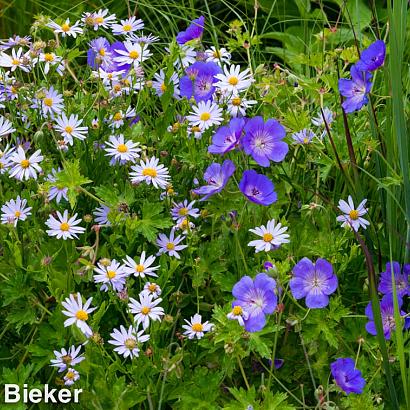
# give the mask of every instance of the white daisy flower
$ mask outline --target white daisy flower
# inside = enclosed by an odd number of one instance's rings
[[[248,100],[234,93],[235,94],[231,94],[227,102],[227,108],[228,112],[231,116],[232,117],[242,117],[246,115],[246,110],[257,103],[257,101],[255,100]]]
[[[178,229],[182,231],[182,234],[186,235],[190,232],[195,228],[195,224],[191,222],[186,218],[184,218],[174,226],[174,229]]]
[[[141,255],[138,263],[128,255],[123,259],[124,267],[125,272],[130,275],[132,274],[136,277],[146,278],[144,276],[151,276],[155,277],[159,276],[155,272],[161,266],[151,266],[155,260],[155,256],[148,256],[146,259],[146,254],[144,250]]]
[[[126,111],[125,114],[120,110],[110,116],[108,120],[109,126],[110,128],[115,129],[120,128],[123,124],[124,126],[124,119],[128,119],[133,118],[136,116],[136,111],[133,107],[129,106]]]
[[[160,188],[164,189],[169,183],[170,176],[167,168],[163,165],[159,163],[159,159],[153,157],[145,161],[141,160],[139,165],[135,165],[131,167],[132,172],[130,172],[131,182],[134,183],[145,182],[149,185],[152,184],[156,188]]]
[[[196,139],[201,139],[204,131],[200,127],[196,125],[197,126],[193,126],[187,127],[187,130],[188,138],[194,137]]]
[[[13,124],[6,118],[0,115],[0,137],[4,136],[16,131],[16,130],[17,129],[13,128]],[[1,137],[0,140],[1,142]]]
[[[38,163],[40,163],[44,158],[41,154],[41,150],[38,150],[28,158],[26,158],[26,153],[20,145],[15,152],[10,156],[10,160],[13,164],[13,167],[10,172],[10,177],[14,177],[19,180],[27,179],[32,178],[37,179],[37,172],[41,172],[42,170]]]
[[[170,233],[170,236],[168,237],[164,234],[160,233],[157,239],[156,243],[160,249],[159,250],[157,255],[161,255],[161,254],[165,253],[172,257],[180,259],[180,255],[179,255],[178,251],[185,249],[188,245],[179,245],[180,242],[186,238],[182,235],[175,236],[175,229],[173,228]]]
[[[121,133],[118,137],[114,136],[110,136],[108,142],[106,143],[107,147],[105,150],[107,152],[106,156],[111,156],[112,158],[111,163],[120,162],[118,163],[123,164],[128,161],[129,161],[134,163],[136,158],[139,158],[139,153],[141,150],[138,146],[139,144],[129,140],[124,142],[124,137]]]
[[[109,9],[100,9],[99,11],[91,13],[87,12],[83,14],[82,20],[86,25],[91,26],[97,31],[100,27],[107,29],[116,22],[116,14],[109,14]]]
[[[192,339],[196,337],[197,339],[201,339],[204,335],[205,332],[211,331],[214,325],[210,323],[207,321],[203,323],[202,322],[202,318],[200,314],[195,314],[191,319],[190,321],[184,319],[187,324],[182,326],[186,331],[183,333],[188,336],[189,339]]]
[[[7,144],[5,148],[3,151],[0,147],[0,174],[4,174],[12,165],[11,158],[11,156],[14,152],[14,148],[10,148]]]
[[[157,305],[163,300],[160,298],[153,300],[153,295],[148,295],[140,293],[139,297],[139,301],[135,300],[134,298],[130,298],[130,302],[128,305],[130,309],[131,313],[135,314],[134,319],[137,325],[142,324],[143,329],[145,329],[149,326],[150,320],[155,321],[161,321],[161,317],[165,314],[163,308]]]
[[[281,223],[277,223],[275,226],[275,220],[273,219],[268,222],[266,227],[263,225],[254,229],[249,229],[249,231],[263,238],[262,239],[249,242],[247,246],[251,246],[255,247],[255,253],[263,251],[267,252],[271,250],[277,249],[280,245],[285,243],[289,243],[289,235],[283,232],[287,232],[288,227],[282,227]]]
[[[140,350],[138,346],[141,343],[143,343],[149,340],[150,336],[144,334],[144,330],[139,331],[132,326],[127,329],[121,325],[119,330],[114,328],[113,331],[110,335],[113,339],[107,342],[117,347],[112,349],[125,358],[130,357],[131,359],[134,357],[138,357]]]
[[[27,203],[27,199],[21,199],[20,196],[17,196],[16,200],[12,199],[5,203],[1,208],[2,213],[1,218],[2,224],[9,224],[13,223],[16,227],[19,220],[23,221],[27,219],[27,217],[31,214],[30,210],[33,208],[29,207],[26,207]]]
[[[147,44],[151,44],[159,41],[160,40],[159,37],[152,35],[154,34],[149,33],[148,35],[144,35],[143,33],[137,34],[131,33],[127,36],[127,40],[129,40],[133,42],[135,42]]]
[[[220,125],[223,120],[222,113],[222,109],[216,104],[209,100],[205,102],[201,100],[197,106],[192,107],[193,111],[187,117],[188,122],[192,126],[199,126],[201,130],[205,130],[209,128],[214,125]]]
[[[178,74],[174,72],[171,76],[168,81],[166,81],[165,72],[161,69],[159,73],[154,73],[154,79],[152,85],[156,92],[157,96],[162,96],[167,90],[167,89],[171,83],[173,87],[173,97],[178,99],[180,92],[178,88],[179,83],[179,79]]]
[[[63,379],[64,379],[65,384],[66,386],[70,386],[74,384],[75,382],[76,381],[80,379],[80,375],[79,375],[78,371],[72,368],[69,368]]]
[[[85,304],[83,305],[80,293],[77,293],[76,297],[72,294],[62,302],[62,306],[66,309],[61,311],[64,315],[70,317],[64,321],[64,327],[70,326],[74,324],[84,333],[86,337],[90,337],[92,335],[92,331],[86,322],[89,318],[89,314],[93,312],[97,307],[91,308],[90,306],[93,298],[91,297],[87,300]]]
[[[13,48],[11,51],[12,55],[11,56],[3,52],[0,53],[0,67],[4,67],[9,68],[11,72],[15,71],[18,68],[25,72],[29,72],[31,67],[27,64],[31,61],[30,60],[28,53],[23,54],[23,49],[20,47],[17,51]]]
[[[109,287],[107,286],[110,285],[117,292],[121,291],[124,287],[126,280],[127,274],[124,269],[120,264],[120,263],[113,259],[108,266],[99,262],[94,270],[96,273],[93,277],[95,283],[102,283],[100,290],[104,291],[108,291]]]
[[[131,16],[133,17],[123,20],[120,21],[120,24],[112,24],[111,27],[112,31],[114,35],[128,35],[133,32],[136,31],[141,30],[144,28],[144,24],[142,20],[140,19],[136,19],[136,16]]]
[[[361,217],[368,212],[365,206],[367,199],[365,199],[359,204],[357,208],[355,207],[351,196],[349,194],[348,198],[348,202],[340,199],[338,208],[345,214],[337,217],[337,221],[343,222],[341,226],[350,228],[357,232],[360,227],[363,227],[365,230],[369,224],[370,225],[369,221]]]
[[[73,145],[73,137],[82,140],[86,139],[86,135],[83,135],[88,132],[88,127],[84,126],[81,126],[83,120],[78,118],[78,115],[72,113],[68,119],[65,113],[62,113],[61,117],[55,120],[56,124],[55,128],[63,137],[65,142],[70,145]]]
[[[325,127],[325,122],[322,115],[321,111],[319,109],[317,116],[311,119],[312,124],[319,127]],[[334,117],[333,112],[327,107],[323,107],[323,113],[327,124],[330,128],[330,124],[334,121]]]
[[[76,39],[77,35],[77,34],[81,34],[83,33],[83,29],[79,26],[80,22],[78,21],[76,22],[72,25],[70,25],[70,20],[68,17],[64,23],[60,25],[56,23],[52,20],[47,24],[47,26],[53,29],[54,33],[61,34],[62,37],[71,36]]]
[[[64,108],[62,95],[55,90],[52,85],[45,93],[45,97],[41,100],[40,100],[42,112],[46,117],[48,113],[52,116],[55,114],[59,114]],[[37,103],[36,105],[32,108],[37,108]]]
[[[162,291],[159,285],[153,282],[147,282],[144,286],[143,290],[141,293],[154,296],[153,297],[153,299],[155,299],[159,297],[161,295]]]
[[[205,53],[207,57],[207,62],[210,61],[222,65],[222,63],[229,63],[231,58],[231,54],[224,48],[216,49],[213,45],[211,48],[205,51]]]
[[[99,225],[103,225],[108,226],[112,225],[108,219],[108,215],[111,210],[108,206],[107,206],[103,204],[101,206],[96,208],[93,212],[93,213],[95,217],[95,222]]]
[[[62,57],[58,56],[54,53],[50,52],[46,53],[40,53],[38,60],[40,62],[44,62],[44,74],[48,74],[50,70],[51,67],[56,66],[57,66],[56,70],[59,75],[62,76],[65,68]]]
[[[82,355],[83,354],[79,355],[82,345],[80,345],[76,348],[73,344],[68,350],[62,347],[61,351],[54,350],[55,359],[51,359],[51,366],[58,367],[58,372],[62,372],[66,370],[70,366],[74,366],[86,358]]]
[[[240,71],[241,68],[240,65],[233,65],[229,66],[224,66],[223,71],[225,73],[216,74],[215,78],[219,80],[219,81],[215,83],[215,87],[219,88],[223,93],[237,93],[244,90],[248,89],[255,80],[253,79],[249,68],[241,72]]]
[[[58,220],[51,214],[46,222],[46,224],[50,229],[46,231],[49,236],[56,236],[58,240],[61,238],[64,240],[78,238],[77,234],[81,234],[85,231],[85,227],[75,226],[81,223],[81,219],[77,219],[77,213],[70,218],[68,216],[68,212],[69,211],[65,210],[63,216],[58,210],[57,212]]]
[[[231,320],[237,320],[240,325],[243,326],[244,326],[244,320],[247,320],[249,316],[249,313],[243,310],[241,306],[237,305],[235,307],[234,305],[230,313],[227,314],[227,318]]]
[[[112,81],[118,81],[122,78],[122,74],[124,74],[124,70],[115,71],[109,72],[105,71],[103,68],[99,67],[98,71],[92,71],[92,73],[93,77],[101,79],[104,85],[110,85]]]
[[[120,64],[120,66],[125,64],[129,64],[136,68],[140,63],[144,61],[152,55],[147,46],[139,43],[133,43],[129,41],[125,41],[123,44],[126,50],[119,49],[115,49],[115,52],[120,56],[114,57],[114,61]]]
[[[180,45],[179,50],[179,54],[177,58],[174,63],[174,65],[178,68],[185,68],[189,66],[194,63],[195,63],[196,59],[196,54],[197,54],[195,49],[186,45]],[[164,49],[168,52],[170,52],[168,48]]]

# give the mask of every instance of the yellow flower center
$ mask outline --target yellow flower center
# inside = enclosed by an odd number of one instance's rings
[[[161,91],[164,92],[165,92],[167,88],[165,84],[163,82],[160,87]]]
[[[104,48],[101,48],[99,51],[99,55],[101,56],[105,56],[106,52]]]
[[[239,80],[237,77],[233,76],[229,78],[228,82],[229,84],[234,86],[238,84]]]
[[[12,64],[17,66],[18,65],[20,64],[20,61],[17,59],[12,59]]]
[[[157,176],[157,172],[156,169],[152,168],[146,168],[142,171],[142,175],[145,176],[155,177]]]
[[[73,380],[75,376],[75,373],[70,371],[68,372],[67,373],[65,377],[70,380]]]
[[[219,50],[215,50],[213,53],[213,57],[216,58],[220,58],[221,56],[221,54]]]
[[[54,57],[53,54],[49,53],[46,53],[44,56],[45,61],[50,62],[54,61]]]
[[[117,92],[121,91],[122,88],[120,84],[115,84],[117,85],[113,85],[115,86],[113,87],[115,92]]]
[[[187,215],[189,211],[188,208],[184,207],[180,209],[179,208],[178,214],[182,216],[183,216]]]
[[[125,340],[124,344],[127,348],[131,350],[135,348],[136,346],[136,340],[132,338],[129,338]]]
[[[304,138],[303,141],[304,144],[306,144],[310,141],[309,140],[308,138]]]
[[[357,220],[359,218],[359,214],[357,210],[351,210],[349,213],[349,217],[353,220]]]
[[[129,52],[129,56],[130,58],[135,60],[136,59],[140,56],[139,55],[138,51],[134,50]]]
[[[241,306],[234,306],[233,310],[232,308],[232,313],[235,315],[242,315],[242,310]]]
[[[73,127],[72,127],[68,125],[68,126],[65,127],[65,132],[68,132],[66,133],[71,134],[73,131]]]
[[[132,26],[128,24],[124,24],[126,25],[123,25],[123,30],[127,32],[131,30],[132,28]]]
[[[29,167],[30,163],[28,159],[25,159],[20,162],[21,167],[25,169]]]
[[[195,332],[202,332],[203,330],[203,325],[200,323],[196,323],[192,324],[192,330]]]
[[[174,250],[175,248],[175,247],[174,243],[170,242],[166,245],[167,250]]]
[[[66,355],[61,357],[62,361],[66,364],[70,364],[72,361],[72,357],[70,355]]]
[[[21,212],[19,211],[15,211],[14,216],[15,214],[16,219],[17,218],[21,216]]]
[[[44,100],[43,101],[46,106],[51,107],[53,104],[53,99],[51,98],[44,98]]]
[[[269,242],[273,239],[273,235],[270,233],[265,233],[263,236],[263,241],[268,242]]]
[[[79,310],[78,312],[77,310],[76,317],[79,320],[85,321],[88,320],[88,316],[87,312],[86,312],[83,310]]]
[[[121,113],[122,112],[118,112],[114,114],[113,119],[116,121],[118,121],[122,119],[123,117]]]
[[[94,20],[96,24],[102,24],[104,22],[104,18],[102,17],[96,17]]]
[[[69,24],[65,23],[61,26],[62,31],[64,32],[68,32],[70,29],[70,28]]]
[[[239,97],[234,97],[232,100],[232,105],[237,106],[239,106],[241,103],[241,98]]]
[[[200,120],[203,121],[207,121],[211,118],[211,114],[207,112],[205,112],[200,115]]]
[[[157,287],[158,286],[154,283],[152,283],[148,286],[148,290],[151,292],[155,292]]]
[[[108,270],[106,276],[110,279],[111,279],[115,278],[117,274],[116,272],[112,270]]]
[[[68,231],[70,227],[68,223],[64,222],[62,224],[61,222],[60,229],[62,231]]]
[[[144,267],[142,264],[137,264],[135,268],[136,272],[140,273],[143,272],[145,268]]]
[[[180,228],[184,230],[188,228],[189,224],[189,222],[187,218],[186,218],[180,223],[179,227],[180,225]]]
[[[128,149],[126,145],[124,144],[119,144],[117,148],[117,151],[121,153],[124,153],[128,151]]]
[[[144,306],[143,308],[142,306],[141,313],[145,315],[146,315],[150,313],[151,309],[150,307]]]

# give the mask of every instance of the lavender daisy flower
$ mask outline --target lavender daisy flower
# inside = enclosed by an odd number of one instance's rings
[[[189,41],[196,39],[199,39],[202,35],[204,28],[205,20],[204,16],[200,16],[200,17],[192,21],[188,28],[184,31],[182,31],[178,34],[176,38],[177,42],[179,45],[183,45]]]
[[[242,193],[246,196],[248,200],[257,204],[267,206],[277,201],[277,195],[274,189],[274,185],[265,175],[259,174],[253,170],[248,170],[243,173],[242,179],[239,184],[239,187]]]
[[[330,365],[332,375],[336,383],[345,393],[350,394],[350,393],[361,394],[366,384],[366,382],[362,375],[361,371],[356,369],[354,361],[352,358],[339,358]]]
[[[168,237],[164,234],[159,234],[156,242],[160,249],[159,248],[158,256],[164,253],[168,254],[169,256],[173,256],[178,259],[180,259],[179,251],[186,248],[188,245],[180,245],[180,242],[184,240],[185,236],[181,235],[175,236],[175,230],[171,228],[170,236]]]
[[[104,37],[100,37],[89,42],[90,48],[87,53],[87,64],[94,69],[96,69],[100,67],[106,71],[113,71],[116,67],[116,66],[113,60],[113,56],[110,47],[111,46],[108,40]]]
[[[225,160],[222,165],[217,163],[214,163],[209,166],[205,172],[204,179],[208,184],[192,191],[198,195],[205,195],[199,200],[202,201],[207,199],[211,196],[217,193],[221,192],[226,185],[229,179],[234,173],[236,168],[232,161],[228,160]]]
[[[208,148],[208,152],[214,154],[220,154],[222,155],[234,149],[239,145],[242,135],[245,124],[245,120],[242,118],[233,118],[228,125],[220,127],[215,133],[212,138],[212,144]]]
[[[378,40],[373,43],[366,49],[361,52],[360,60],[356,64],[357,69],[364,71],[373,71],[377,69],[384,64],[386,51],[386,46],[383,40]]]
[[[58,203],[63,199],[67,200],[68,202],[67,191],[68,193],[68,188],[63,186],[60,184],[51,185],[48,194],[48,200],[51,200],[50,201],[55,198],[57,203]],[[62,170],[58,169],[57,170],[53,168],[51,173],[47,175],[47,181],[54,182],[56,182],[56,174]]]
[[[371,74],[366,71],[360,71],[355,64],[354,66],[351,67],[351,73],[352,79],[339,79],[338,85],[340,94],[345,97],[345,101],[341,104],[343,108],[346,113],[350,113],[359,110],[368,103],[368,99],[367,94],[370,92],[372,84],[370,81],[371,79]]]
[[[256,116],[248,121],[245,126],[245,135],[243,139],[243,145],[245,153],[252,156],[255,161],[260,165],[267,168],[270,164],[270,161],[281,162],[285,157],[288,151],[288,145],[282,141],[286,134],[284,127],[277,121],[273,119],[269,119],[265,122],[261,116]]]
[[[186,69],[186,75],[180,79],[180,95],[189,99],[193,96],[197,102],[210,100],[215,90],[214,84],[216,83],[215,75],[221,72],[221,68],[216,63],[210,62],[202,62],[198,61]]]
[[[277,304],[277,297],[275,293],[276,281],[264,273],[259,273],[253,281],[249,276],[242,277],[240,281],[235,284],[232,290],[232,294],[237,299],[232,303],[232,307],[239,306],[247,313],[247,318],[245,319],[246,316],[242,316],[244,324],[245,330],[250,332],[254,332],[262,330],[266,323],[266,315],[271,314],[275,311]]]
[[[401,272],[401,268],[398,262],[393,261],[393,269],[397,293],[401,297],[403,297],[410,294],[409,276],[410,272],[410,264],[404,264],[402,274]],[[384,294],[393,294],[393,288],[391,270],[392,266],[389,261],[386,265],[386,269],[383,273],[382,271],[381,274],[378,291]]]
[[[171,209],[171,213],[172,219],[176,221],[177,224],[179,224],[183,221],[189,216],[194,217],[192,218],[197,218],[200,216],[199,211],[198,213],[199,209],[193,207],[196,201],[191,201],[193,202],[188,203],[188,200],[184,200],[183,202],[177,203],[173,202],[173,208]]]
[[[321,258],[317,259],[316,264],[313,264],[311,260],[305,257],[293,267],[293,276],[289,283],[292,294],[296,299],[306,298],[305,302],[308,308],[321,308],[326,307],[329,303],[329,296],[337,290],[338,282],[337,276],[333,272],[333,268],[330,262]]]
[[[315,136],[314,132],[308,129],[304,129],[300,131],[292,134],[292,139],[294,140],[294,144],[309,144]]]
[[[382,320],[383,330],[384,336],[386,340],[390,340],[392,331],[395,331],[396,325],[394,318],[394,313],[393,294],[385,294],[380,303],[380,307]],[[365,313],[369,320],[369,321],[366,325],[367,332],[373,335],[377,334],[371,302],[370,302],[365,309]],[[398,307],[400,311],[400,315],[403,316],[406,314],[405,312],[400,310],[403,302],[401,297],[398,295]],[[406,320],[405,321],[404,329],[408,329],[410,325],[410,321]]]
[[[103,204],[101,206],[96,208],[93,212],[94,217],[95,221],[98,225],[103,225],[108,226],[112,225],[108,219],[108,215],[111,210],[108,206],[107,206]]]

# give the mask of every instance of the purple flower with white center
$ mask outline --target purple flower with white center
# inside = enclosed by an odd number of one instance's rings
[[[208,152],[214,154],[220,154],[222,155],[234,149],[239,145],[242,135],[245,124],[245,120],[242,118],[232,118],[228,125],[220,127],[215,133],[212,138],[212,144],[208,148]]]
[[[401,267],[399,263],[393,260],[393,269],[397,294],[401,297],[403,297],[410,294],[409,276],[410,272],[410,264],[403,264],[403,271],[401,271]],[[377,290],[383,294],[393,294],[392,273],[392,266],[389,261],[386,265],[386,270],[383,272],[381,272],[380,282]]]
[[[329,303],[329,296],[336,291],[338,284],[337,276],[334,274],[332,264],[325,259],[319,258],[314,265],[311,260],[305,257],[293,267],[293,276],[289,283],[292,294],[296,299],[306,298],[305,301],[308,308],[321,308],[326,307]]]
[[[93,40],[89,43],[90,48],[87,53],[87,64],[94,69],[96,69],[100,67],[106,71],[113,71],[116,69],[116,65],[113,60],[113,56],[110,48],[111,46],[108,40],[104,37],[100,37]]]
[[[277,121],[273,119],[268,119],[265,123],[261,116],[256,116],[249,120],[244,127],[245,135],[243,139],[243,145],[245,153],[252,156],[255,161],[260,165],[267,168],[270,164],[270,161],[277,162],[281,162],[285,157],[288,151],[288,144],[282,141],[286,134],[284,127]]]
[[[312,141],[315,136],[314,132],[308,129],[304,129],[300,131],[292,134],[292,138],[294,142],[294,144],[308,144]]]
[[[383,330],[384,336],[386,340],[390,340],[392,331],[395,331],[396,325],[394,318],[394,313],[393,294],[385,294],[380,303],[380,308],[382,320]],[[367,332],[375,336],[377,334],[371,302],[370,302],[365,309],[365,313],[369,320],[369,321],[366,325]],[[398,295],[398,307],[400,311],[400,315],[403,316],[406,314],[405,312],[400,310],[403,302],[402,298]],[[404,328],[406,329],[410,327],[410,322],[407,318],[405,321]]]
[[[64,200],[68,201],[67,192],[68,192],[68,188],[63,186],[62,185],[57,183],[58,184],[52,185],[51,184],[48,194],[48,200],[50,201],[54,199],[55,198],[57,203],[58,203],[62,200],[60,199],[66,199]],[[57,170],[53,168],[51,173],[47,175],[47,181],[52,182],[56,182],[57,178],[56,177],[57,173],[61,171],[58,168]]]
[[[214,163],[209,166],[205,172],[204,179],[208,184],[192,191],[198,195],[205,195],[199,200],[202,201],[207,199],[211,196],[217,193],[221,192],[226,185],[229,179],[234,173],[236,168],[232,161],[228,160],[225,160],[222,165],[218,163]]]
[[[274,184],[265,175],[259,174],[253,170],[244,171],[242,178],[239,184],[239,188],[244,195],[252,202],[262,205],[267,206],[277,201],[277,195],[274,189]]]
[[[340,94],[346,98],[342,104],[343,109],[346,113],[350,113],[361,109],[361,108],[369,102],[367,95],[371,91],[372,83],[370,82],[372,75],[368,72],[359,70],[355,64],[351,68],[351,75],[352,79],[339,79],[338,85]]]
[[[384,41],[378,40],[373,43],[367,48],[361,52],[360,60],[356,64],[357,68],[362,71],[373,71],[377,69],[383,65],[385,60],[386,48]]]
[[[355,361],[351,358],[339,358],[330,365],[332,375],[337,385],[347,394],[353,393],[357,394],[361,394],[366,384],[366,382],[362,375],[361,371],[355,368]]]
[[[177,224],[179,224],[189,216],[194,217],[192,218],[197,218],[200,216],[198,208],[194,208],[193,205],[194,205],[196,201],[191,201],[193,202],[188,203],[188,200],[184,200],[183,202],[177,203],[173,202],[173,208],[171,209],[171,213],[172,219],[176,221]]]
[[[243,311],[247,313],[247,320],[243,316],[244,321],[245,331],[254,332],[262,330],[266,323],[266,315],[271,314],[275,311],[277,304],[277,297],[275,293],[276,285],[276,281],[264,273],[259,273],[253,281],[249,276],[242,277],[240,281],[235,284],[232,290],[232,294],[236,299],[232,304],[233,310],[236,306],[240,306]]]
[[[221,72],[221,68],[216,63],[210,62],[202,62],[198,61],[186,69],[186,75],[180,79],[180,95],[189,99],[193,96],[197,102],[210,100],[215,90],[214,84],[216,83],[215,75]]]
[[[205,24],[205,20],[204,16],[200,16],[199,18],[193,20],[186,30],[179,33],[178,34],[176,38],[177,42],[179,45],[183,45],[189,41],[196,39],[199,39],[202,35],[204,28]]]
[[[160,249],[157,254],[158,256],[165,253],[178,259],[180,259],[180,255],[179,255],[178,251],[185,249],[188,245],[180,245],[180,242],[184,240],[185,236],[181,235],[175,236],[175,232],[174,228],[170,231],[170,236],[168,237],[164,234],[159,234],[156,242]]]

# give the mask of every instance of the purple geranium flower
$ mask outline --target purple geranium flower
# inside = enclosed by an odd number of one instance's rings
[[[367,94],[370,92],[372,84],[370,81],[371,79],[371,74],[368,72],[359,70],[355,64],[351,68],[351,73],[352,79],[339,79],[338,85],[340,94],[346,98],[342,105],[343,108],[346,113],[350,113],[358,110],[368,103],[368,99]]]
[[[232,307],[239,306],[248,314],[246,320],[244,320],[245,330],[250,332],[254,332],[262,330],[266,322],[266,315],[271,314],[275,311],[277,304],[277,297],[275,293],[276,284],[275,280],[271,278],[265,273],[259,273],[253,281],[249,276],[242,277],[240,281],[235,284],[232,290],[232,294],[237,299],[232,303]]]
[[[377,69],[384,64],[385,57],[386,51],[386,46],[383,40],[378,40],[373,43],[366,49],[361,52],[360,60],[356,64],[357,69],[364,71],[373,71]]]
[[[329,295],[335,292],[339,283],[337,277],[333,272],[333,268],[331,263],[324,259],[319,258],[314,265],[311,260],[305,257],[293,267],[293,276],[289,283],[292,294],[296,299],[306,298],[305,302],[308,308],[321,308],[326,307],[329,303]]]
[[[180,95],[189,99],[193,96],[197,102],[210,100],[215,90],[214,84],[218,81],[213,77],[217,74],[222,72],[220,67],[215,62],[205,62],[197,61],[186,69],[186,75],[180,79]]]
[[[391,338],[391,332],[396,328],[394,317],[394,313],[393,294],[385,294],[380,303],[381,316],[382,316],[383,331],[385,339],[388,340]],[[371,301],[367,306],[365,310],[365,315],[369,318],[369,322],[366,324],[366,328],[367,332],[373,335],[377,334],[376,330]],[[400,310],[403,302],[401,297],[398,295],[398,306]],[[406,319],[404,327],[405,329],[409,328],[410,324],[410,320]],[[401,316],[405,315],[405,311],[400,311]]]
[[[245,127],[245,135],[243,139],[243,145],[245,153],[252,156],[255,161],[260,165],[267,168],[270,164],[270,161],[281,162],[285,157],[288,151],[288,144],[282,141],[286,134],[284,127],[277,121],[273,119],[269,119],[265,122],[261,116],[256,116],[248,121]]]
[[[393,264],[393,268],[397,293],[399,296],[403,297],[406,295],[410,295],[409,275],[410,273],[410,264],[405,264],[403,267],[403,273],[401,273],[401,268],[399,263],[394,261]],[[393,294],[393,288],[391,272],[391,265],[389,261],[386,265],[386,270],[383,272],[381,272],[381,276],[379,284],[378,291],[384,294]]]
[[[181,45],[185,44],[185,43],[194,39],[197,39],[201,37],[203,32],[205,23],[205,19],[203,15],[198,18],[193,20],[189,26],[186,30],[179,33],[178,34],[176,38],[178,44]]]
[[[199,200],[202,201],[207,199],[211,196],[222,191],[229,179],[234,173],[236,168],[232,161],[228,160],[225,160],[222,165],[218,163],[214,163],[209,166],[205,172],[204,179],[208,184],[192,191],[198,195],[205,195]]]
[[[220,127],[215,133],[212,138],[212,144],[208,148],[208,152],[215,154],[220,154],[222,155],[234,149],[239,145],[243,130],[244,129],[245,121],[243,118],[232,118],[228,125]]]
[[[361,394],[366,384],[366,382],[362,375],[361,371],[355,368],[355,364],[353,358],[339,358],[330,365],[332,375],[336,383],[344,392],[348,394],[352,393]]]
[[[274,189],[274,185],[270,179],[263,175],[258,173],[253,170],[244,171],[242,178],[239,184],[239,187],[242,193],[251,201],[257,204],[267,206],[277,201],[277,195]]]

